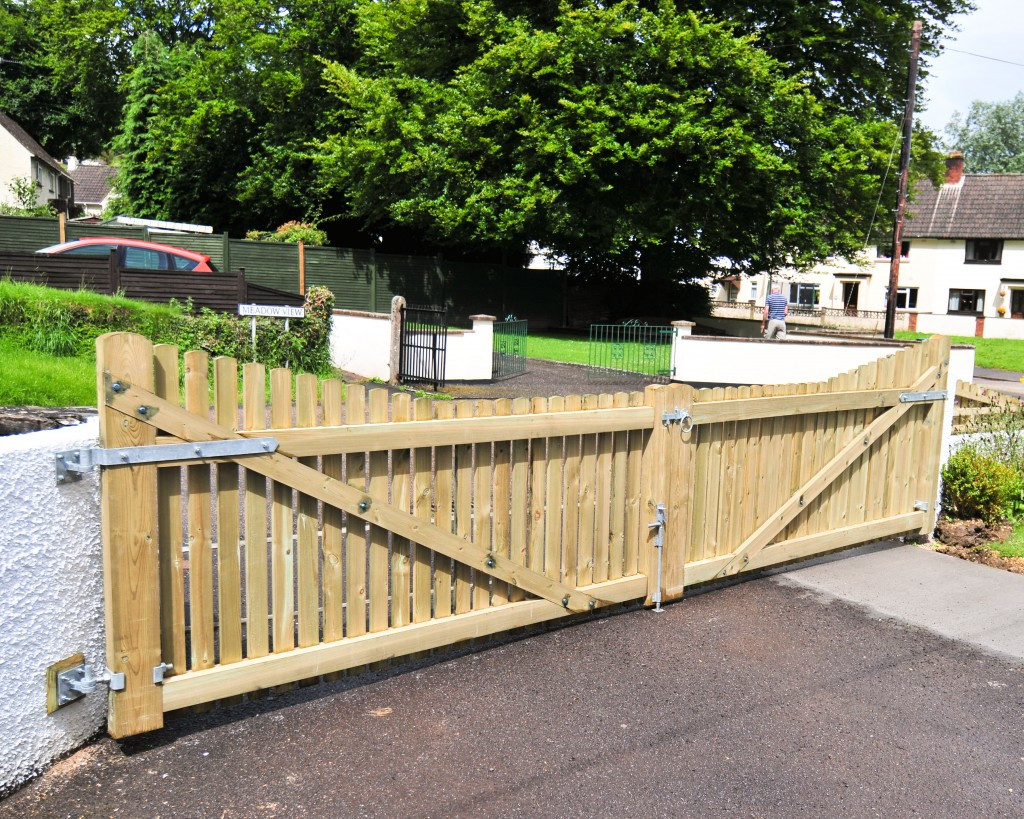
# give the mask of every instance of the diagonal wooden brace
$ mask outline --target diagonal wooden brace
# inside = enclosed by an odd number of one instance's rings
[[[842,474],[848,469],[887,431],[901,418],[914,407],[914,403],[904,403],[893,407],[882,414],[801,487],[767,520],[741,544],[718,576],[723,577],[737,574],[788,525],[797,517],[806,505],[812,502]],[[935,366],[928,369],[907,391],[926,390],[936,384],[941,367]]]
[[[587,611],[608,603],[539,574],[495,552],[491,552],[380,500],[372,498],[364,492],[282,455],[275,454],[248,456],[238,461],[244,467],[403,537],[574,612]],[[147,391],[122,382],[117,384],[117,391],[108,375],[104,398],[108,406],[138,421],[143,421],[164,432],[190,442],[239,439],[243,436],[192,413]]]

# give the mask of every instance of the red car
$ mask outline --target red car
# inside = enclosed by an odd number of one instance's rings
[[[216,268],[211,262],[209,256],[182,248],[147,241],[113,237],[88,237],[46,247],[35,252],[49,255],[62,254],[78,256],[107,257],[111,251],[117,251],[117,263],[120,268],[204,272],[216,272]]]

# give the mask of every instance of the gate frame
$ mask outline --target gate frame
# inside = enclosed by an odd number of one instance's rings
[[[398,382],[403,383],[417,382],[432,383],[435,391],[445,384],[448,323],[446,307],[432,307],[401,304],[400,312]],[[431,345],[413,343],[413,337],[418,334],[431,336]],[[429,351],[429,366],[419,367],[420,359]],[[414,329],[408,324],[421,324],[426,325],[424,329]],[[437,322],[430,322],[428,318],[435,318]]]

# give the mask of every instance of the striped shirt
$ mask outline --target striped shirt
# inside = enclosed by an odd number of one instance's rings
[[[769,320],[783,320],[786,316],[788,303],[786,298],[779,293],[772,293],[766,297],[766,305]]]

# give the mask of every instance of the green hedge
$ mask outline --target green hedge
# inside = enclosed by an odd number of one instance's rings
[[[65,291],[0,279],[0,335],[29,350],[55,356],[95,358],[95,338],[107,332],[126,331],[144,335],[155,343],[176,344],[182,352],[201,348],[213,356],[230,356],[242,361],[258,361],[270,368],[288,366],[297,371],[325,375],[331,372],[329,349],[330,322],[335,298],[327,288],[311,288],[306,300],[306,318],[291,320],[289,332],[284,332],[284,321],[276,319],[257,319],[257,345],[252,349],[249,319],[203,309],[194,312],[188,304],[156,305],[82,291]]]

